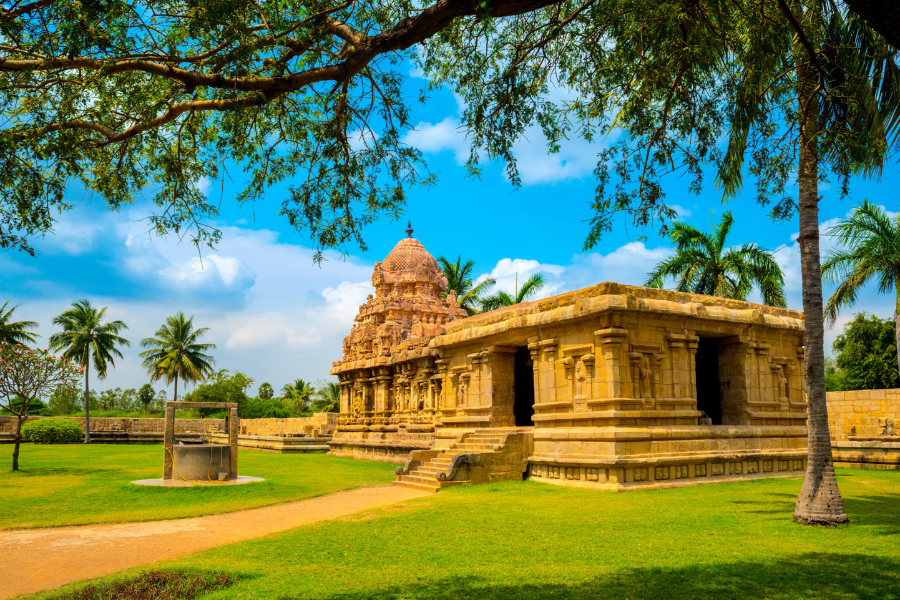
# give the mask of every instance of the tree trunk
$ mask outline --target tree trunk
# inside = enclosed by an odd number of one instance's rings
[[[13,471],[19,471],[19,465],[18,461],[21,441],[21,430],[23,422],[28,416],[17,415],[17,425],[15,435],[12,468]]]
[[[175,377],[174,396],[174,401],[178,401],[178,376],[177,372]]]
[[[808,403],[808,465],[803,485],[796,503],[793,519],[795,523],[808,524],[834,525],[848,522],[834,472],[825,390],[824,342],[824,309],[820,263],[817,177],[818,173],[817,138],[818,104],[814,95],[815,81],[811,66],[799,70],[800,93],[798,105],[801,126],[800,135],[798,180],[799,188],[799,237],[805,322],[805,369]]]
[[[895,310],[895,336],[897,347],[898,373],[900,370],[900,280],[895,284],[897,287],[897,302]]]
[[[85,413],[86,417],[85,424],[85,434],[84,443],[87,444],[91,443],[90,436],[90,410],[89,406],[90,402],[89,387],[89,373],[90,363],[88,358],[85,371]]]

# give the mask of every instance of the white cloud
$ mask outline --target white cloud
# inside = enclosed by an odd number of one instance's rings
[[[524,136],[513,145],[513,153],[516,159],[519,174],[524,185],[533,185],[551,183],[572,179],[580,179],[591,174],[597,163],[597,155],[601,148],[600,144],[588,142],[580,138],[574,137],[560,142],[560,151],[554,154],[549,154],[546,138],[540,128],[535,126],[527,129]]]
[[[460,125],[456,118],[448,116],[438,123],[420,122],[402,138],[404,143],[413,146],[426,153],[438,154],[444,151],[451,151],[457,164],[461,165],[465,163],[469,156],[469,146],[464,132],[459,129]]]
[[[692,211],[680,205],[676,204],[668,204],[669,207],[677,212],[679,218],[686,218],[692,216]]]
[[[196,189],[201,193],[205,195],[211,190],[212,180],[208,177],[204,176],[199,179],[195,185]]]

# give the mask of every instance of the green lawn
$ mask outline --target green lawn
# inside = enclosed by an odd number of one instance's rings
[[[790,522],[800,480],[769,480],[621,494],[568,489],[530,482],[454,488],[405,504],[207,551],[155,566],[225,571],[243,578],[234,586],[203,598],[244,598],[357,600],[380,599],[496,600],[518,598],[545,599],[785,599],[900,599],[900,473],[842,470],[838,473],[852,525],[835,529],[801,527]]]
[[[20,456],[20,472],[10,471],[12,445],[0,445],[0,528],[18,528],[135,521],[179,518],[232,511],[316,496],[357,487],[385,484],[393,480],[396,465],[332,457],[321,454],[285,455],[243,449],[239,451],[239,474],[266,478],[265,482],[236,486],[196,487],[175,489],[131,485],[132,480],[162,477],[162,445],[45,445],[23,444]]]

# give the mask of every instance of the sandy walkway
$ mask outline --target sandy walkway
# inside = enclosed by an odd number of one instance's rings
[[[226,544],[258,537],[304,525],[337,518],[431,494],[397,486],[380,486],[335,493],[327,496],[272,506],[217,515],[165,521],[28,530],[0,531],[0,598],[9,598],[20,594],[55,588],[67,583],[100,576]]]

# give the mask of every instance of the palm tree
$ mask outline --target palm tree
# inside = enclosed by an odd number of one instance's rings
[[[523,302],[537,293],[545,286],[545,280],[543,274],[535,273],[519,289],[516,275],[516,290],[514,296],[503,291],[499,291],[493,295],[483,299],[481,303],[481,309],[485,312],[497,309],[503,307],[515,305]]]
[[[825,317],[831,327],[835,324],[840,308],[852,306],[856,301],[859,290],[874,278],[878,279],[878,292],[886,294],[895,293],[895,336],[900,345],[900,244],[900,214],[893,222],[883,209],[865,199],[861,206],[855,208],[849,218],[841,220],[827,232],[838,240],[839,247],[829,251],[821,270],[822,277],[827,283],[840,283],[825,306]],[[900,352],[898,352],[898,367],[900,367]]]
[[[100,380],[105,379],[109,365],[115,366],[113,357],[124,358],[116,345],[130,346],[130,342],[117,334],[129,327],[121,320],[102,323],[107,306],[99,310],[91,306],[89,300],[80,300],[73,303],[71,308],[53,319],[53,324],[61,327],[63,331],[53,334],[50,338],[50,345],[53,350],[62,350],[65,358],[78,364],[85,370],[85,436],[84,443],[90,443],[90,416],[89,412],[90,396],[89,378],[91,361]]]
[[[332,382],[325,382],[324,386],[320,387],[317,394],[318,398],[315,404],[315,412],[340,412],[340,386]]]
[[[301,377],[292,382],[284,385],[282,389],[283,395],[286,398],[294,397],[308,400],[316,390],[311,383],[305,382]]]
[[[36,328],[39,323],[28,321],[12,321],[14,310],[19,307],[17,305],[6,310],[9,300],[0,307],[0,342],[4,341],[10,344],[35,344],[37,335],[26,330]]]
[[[441,256],[437,260],[448,282],[448,292],[455,291],[457,295],[457,300],[461,307],[465,309],[470,316],[479,312],[476,306],[496,283],[495,279],[489,277],[476,285],[473,278],[475,262],[470,260],[463,265],[460,254],[454,263]]]
[[[784,290],[783,274],[772,254],[752,243],[726,250],[726,241],[734,222],[730,211],[723,213],[722,219],[711,235],[682,222],[674,222],[670,236],[676,247],[675,255],[657,264],[648,276],[645,285],[649,287],[662,288],[667,277],[678,278],[677,291],[694,293],[742,300],[746,300],[755,285],[759,287],[766,305],[781,307],[787,306]]]
[[[180,311],[174,315],[167,317],[166,323],[156,331],[153,338],[146,338],[141,341],[141,346],[148,349],[139,355],[145,359],[142,364],[147,370],[152,382],[164,379],[167,385],[174,381],[174,401],[178,400],[178,383],[179,379],[187,383],[203,382],[213,371],[212,365],[216,362],[207,352],[216,348],[214,344],[198,343],[198,339],[210,329],[206,328],[193,329],[193,317],[185,318],[184,313]]]

